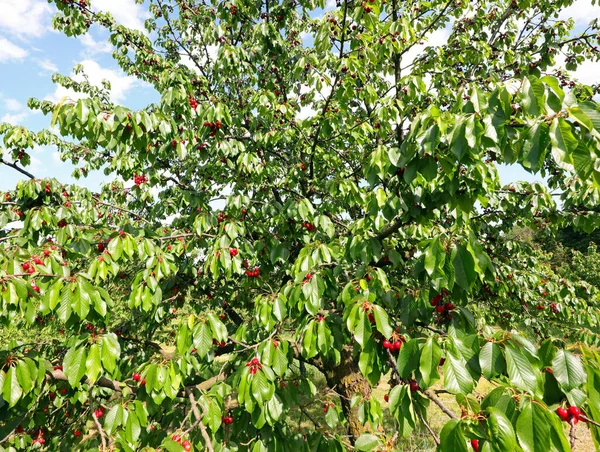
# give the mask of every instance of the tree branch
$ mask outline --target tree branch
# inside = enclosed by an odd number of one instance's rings
[[[0,162],[16,170],[24,175],[25,175],[31,179],[35,179],[35,176],[30,173],[22,168],[21,168],[15,163],[11,163],[5,160],[0,158]]]
[[[424,425],[432,437],[434,441],[438,447],[440,445],[440,441],[436,434],[435,433],[431,428],[420,411],[416,410],[419,417],[421,421]]]

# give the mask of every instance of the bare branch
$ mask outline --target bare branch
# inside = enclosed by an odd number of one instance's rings
[[[31,179],[35,179],[35,176],[30,173],[24,169],[20,167],[16,163],[11,163],[5,160],[0,158],[0,163],[2,163],[16,170],[24,175],[25,175]]]

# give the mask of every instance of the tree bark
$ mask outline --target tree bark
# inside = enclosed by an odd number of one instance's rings
[[[328,366],[326,376],[329,387],[334,389],[340,396],[343,413],[348,422],[348,433],[353,444],[359,436],[367,430],[358,419],[358,411],[357,407],[351,409],[351,400],[354,395],[358,394],[363,398],[368,400],[371,396],[371,387],[368,381],[362,374],[358,366],[358,360],[354,358],[351,347],[346,347],[341,352],[341,361],[339,365]]]

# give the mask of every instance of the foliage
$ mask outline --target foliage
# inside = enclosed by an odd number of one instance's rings
[[[570,450],[556,407],[578,406],[584,414],[562,413],[572,426],[584,420],[599,444],[600,358],[593,348],[600,328],[595,288],[557,275],[538,248],[509,234],[516,225],[545,231],[549,237],[568,225],[588,233],[598,227],[600,107],[592,98],[597,91],[552,68],[557,54],[565,55],[568,71],[598,56],[596,25],[573,37],[573,22],[554,19],[570,0],[411,1],[345,0],[318,19],[326,1],[218,2],[151,0],[146,34],[117,25],[110,15],[92,11],[88,1],[60,0],[54,26],[71,37],[86,33],[92,23],[109,29],[115,59],[126,72],[154,86],[161,101],[136,112],[110,101],[109,86],[95,87],[84,81],[56,74],[54,81],[85,96],[56,103],[31,99],[28,105],[48,115],[52,129],[39,132],[1,124],[3,163],[28,176],[29,150],[36,145],[55,145],[64,159],[77,164],[76,178],[101,169],[110,179],[99,193],[52,179],[30,178],[3,196],[0,224],[6,227],[0,251],[1,320],[4,325],[36,332],[37,343],[11,340],[0,350],[0,441],[20,451],[32,445],[53,450],[335,450],[393,450],[400,438],[410,436],[425,419],[431,401],[450,417],[441,432],[431,431],[441,451]],[[495,163],[513,164],[548,177],[548,185],[522,183],[502,187]],[[294,422],[301,401],[324,406],[324,419],[314,420],[313,433],[302,436]],[[430,388],[438,383],[455,396],[462,413],[450,412]],[[420,47],[430,34],[450,25],[448,44]],[[371,394],[386,374],[393,385],[385,405]],[[471,395],[482,378],[496,386],[481,401]],[[318,391],[310,375],[324,378],[328,390]],[[547,189],[561,192],[561,209]],[[419,48],[423,50],[413,61],[407,57]]]

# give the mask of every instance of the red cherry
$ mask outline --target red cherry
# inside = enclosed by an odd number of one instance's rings
[[[141,380],[140,384],[141,386],[145,386],[146,382],[145,378]]]
[[[25,271],[26,271],[30,268],[30,264],[26,262],[22,264],[21,265],[22,269]]]
[[[257,359],[256,357],[251,360],[251,365],[258,365],[259,363],[258,357]]]
[[[578,420],[581,415],[581,411],[578,407],[574,406],[570,406],[568,409],[568,414],[572,416],[574,418]]]
[[[79,437],[81,436],[81,432],[77,430],[74,430],[73,434],[75,437]]]
[[[409,385],[412,392],[415,392],[419,390],[420,389],[419,386],[416,381],[412,380]]]
[[[443,313],[445,310],[444,306],[443,305],[439,305],[436,307],[436,311],[439,313]]]
[[[384,396],[384,398],[385,402],[389,402],[389,395],[386,393]]]
[[[556,411],[557,415],[561,418],[562,421],[567,421],[569,416],[568,410],[562,407],[558,407]]]
[[[386,339],[386,340],[383,341],[383,346],[385,349],[389,349],[393,347],[390,341]]]
[[[398,351],[400,350],[402,346],[402,342],[400,341],[396,341],[393,343],[393,347],[394,351]]]
[[[172,440],[178,443],[182,442],[181,441],[181,436],[176,434],[172,436]]]
[[[452,304],[454,303],[449,302],[444,305],[444,306],[447,311],[453,310],[456,307]]]
[[[187,440],[186,440],[181,443],[181,444],[185,451],[188,452],[192,449],[192,444]]]
[[[439,366],[443,366],[445,362],[445,358],[442,357],[441,359],[440,357]]]
[[[141,379],[141,375],[137,373],[134,373],[132,377],[134,381],[139,382]]]
[[[471,445],[474,451],[477,452],[479,451],[479,440],[475,439],[472,439],[471,441]]]

